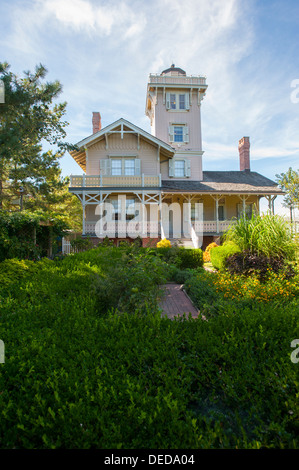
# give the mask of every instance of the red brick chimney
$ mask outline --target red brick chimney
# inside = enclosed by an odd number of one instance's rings
[[[249,137],[243,137],[243,138],[239,140],[239,147],[238,145],[239,153],[240,167],[240,171],[250,171],[250,144]]]
[[[93,134],[101,130],[101,116],[99,112],[93,112],[92,122],[93,128]]]

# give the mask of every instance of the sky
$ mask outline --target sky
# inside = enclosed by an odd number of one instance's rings
[[[75,144],[92,133],[92,111],[100,111],[103,128],[122,117],[150,133],[150,121],[145,115],[145,100],[149,73],[159,73],[173,63],[186,71],[187,75],[203,75],[207,77],[208,88],[202,104],[203,170],[239,170],[238,140],[244,136],[249,136],[251,145],[251,170],[256,171],[273,180],[276,174],[287,171],[289,167],[299,170],[299,0],[0,0],[0,61],[10,63],[12,72],[22,76],[24,70],[32,70],[41,62],[48,70],[47,81],[59,80],[64,87],[58,101],[67,101],[67,141]],[[82,174],[82,170],[67,153],[61,160],[62,175]],[[276,213],[289,214],[282,206],[282,197],[278,197],[275,205]],[[260,209],[267,210],[265,198]]]

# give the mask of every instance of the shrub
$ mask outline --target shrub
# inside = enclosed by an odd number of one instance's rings
[[[130,311],[120,315],[115,312],[101,316],[96,313],[96,298],[90,288],[96,275],[111,279],[111,284],[125,282],[131,268],[142,290],[149,276],[156,276],[155,285],[160,279],[159,268],[163,263],[149,251],[127,248],[100,247],[93,250],[71,255],[57,263],[44,259],[35,263],[14,261],[4,264],[6,272],[15,270],[16,277],[4,293],[0,291],[0,337],[5,343],[5,362],[0,369],[0,448],[33,449],[116,449],[291,448],[298,448],[298,386],[297,365],[291,362],[291,341],[298,336],[298,279],[290,282],[273,273],[268,283],[261,285],[257,279],[218,273],[208,273],[201,269],[192,272],[186,281],[190,294],[196,296],[203,310],[218,312],[207,321],[178,319],[174,321],[162,318],[158,310],[143,308],[144,316]],[[278,297],[276,304],[264,303],[265,294]],[[295,295],[282,304],[285,293],[279,290],[291,292]],[[246,298],[242,303],[232,298],[236,295]],[[261,304],[253,297],[256,291]],[[118,276],[111,273],[114,265]]]
[[[165,283],[167,276],[167,266],[162,260],[155,256],[148,254],[146,250],[140,250],[136,245],[124,245],[117,248],[113,247],[108,247],[99,255],[100,264],[106,268],[93,284],[93,291],[96,298],[96,305],[99,313],[104,314],[111,309],[116,309],[121,312],[126,312],[146,311],[146,308],[157,309],[158,301],[159,285]],[[113,251],[117,253],[117,257],[112,260]]]
[[[174,265],[182,270],[190,268],[191,269],[195,269],[203,266],[203,253],[201,249],[188,249],[181,247],[174,246],[170,248],[164,247],[160,248],[156,248],[155,253],[161,257],[166,263]]]
[[[276,273],[283,271],[288,279],[295,275],[295,270],[291,265],[287,265],[283,257],[268,257],[262,254],[254,253],[249,252],[251,251],[244,251],[242,252],[233,254],[226,259],[226,267],[229,272],[233,274],[240,274],[249,275],[255,273],[259,275],[260,279],[264,279],[268,274],[269,270],[270,270]]]
[[[170,248],[171,246],[171,242],[167,239],[165,238],[163,239],[158,242],[157,243],[157,248]]]
[[[293,238],[288,224],[282,216],[269,214],[255,217],[254,213],[250,219],[242,217],[236,221],[236,224],[231,226],[224,236],[226,241],[233,241],[240,247],[241,251],[249,251],[252,253],[262,254],[268,257],[282,257],[289,260],[295,260],[296,244]]]
[[[84,238],[80,237],[80,238],[75,239],[70,242],[72,248],[79,252],[88,250],[92,248],[93,248],[93,244],[89,237]]]
[[[217,247],[211,248],[210,253],[211,260],[212,264],[216,269],[220,270],[224,270],[226,266],[226,259],[233,254],[241,251],[240,249],[235,243],[231,242],[227,242],[222,245]]]
[[[206,248],[203,254],[203,258],[204,262],[210,262],[211,260],[210,256],[210,252],[211,248],[218,247],[218,245],[214,242],[213,242],[209,244]]]
[[[178,257],[180,261],[179,264],[180,269],[184,270],[185,269],[195,269],[203,266],[203,253],[201,249],[199,248],[189,249],[183,248],[179,248],[178,253]]]

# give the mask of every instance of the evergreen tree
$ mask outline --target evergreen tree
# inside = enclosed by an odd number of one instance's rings
[[[24,208],[47,211],[62,209],[67,206],[69,211],[66,215],[72,219],[71,213],[74,207],[73,219],[78,218],[78,203],[75,197],[69,194],[67,188],[67,180],[62,178],[58,160],[64,155],[66,150],[72,150],[76,148],[64,141],[66,134],[65,128],[69,124],[63,119],[66,112],[66,102],[60,103],[55,102],[63,90],[59,81],[49,82],[45,81],[47,70],[42,64],[36,66],[34,74],[27,70],[22,78],[11,72],[8,63],[0,63],[0,78],[4,84],[5,92],[4,103],[0,103],[0,209],[13,209],[13,200],[20,195],[20,188],[24,197]],[[53,150],[43,151],[43,145],[52,146]]]

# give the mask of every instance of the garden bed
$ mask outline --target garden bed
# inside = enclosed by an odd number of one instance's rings
[[[242,448],[298,448],[298,364],[291,362],[291,341],[298,337],[298,276],[286,284],[281,278],[274,286],[273,279],[264,287],[248,281],[207,272],[200,267],[192,270],[182,270],[163,261],[149,249],[106,247],[70,256],[58,261],[43,260],[37,263],[12,260],[2,263],[0,273],[0,338],[5,342],[5,363],[0,365],[0,448],[145,448],[149,449]],[[163,317],[156,303],[159,284],[182,277],[188,294],[208,320],[186,318],[172,321]]]

